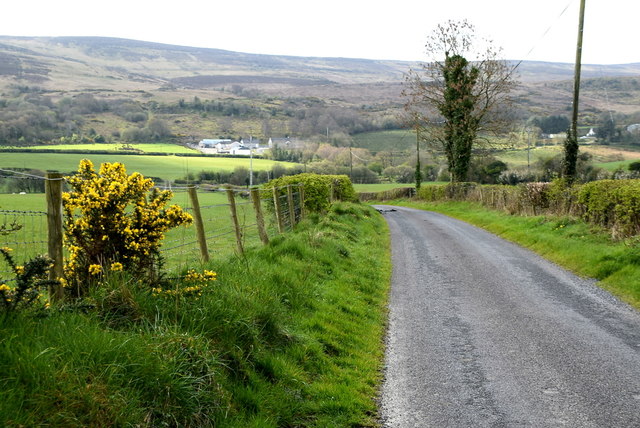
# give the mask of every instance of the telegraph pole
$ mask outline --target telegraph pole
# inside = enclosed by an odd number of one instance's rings
[[[583,36],[585,4],[585,0],[581,0],[580,4],[578,37],[576,53],[576,59],[574,77],[574,85],[573,104],[572,121],[570,130],[565,141],[565,157],[564,162],[563,175],[571,182],[575,179],[577,158],[579,146],[578,145],[578,133],[577,128],[580,84],[581,62]]]
[[[420,130],[419,125],[416,120],[416,153],[417,155],[416,160],[415,181],[415,185],[417,191],[421,188],[422,176],[421,166],[420,159]]]

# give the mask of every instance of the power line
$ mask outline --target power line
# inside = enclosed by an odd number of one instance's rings
[[[541,41],[546,37],[549,32],[560,20],[560,19],[566,12],[569,8],[576,0],[570,0],[568,4],[564,8],[553,22],[550,24],[539,38],[529,50],[523,59],[520,60],[514,68],[514,70],[518,68],[523,61],[527,60],[527,59],[535,49],[539,46]]]

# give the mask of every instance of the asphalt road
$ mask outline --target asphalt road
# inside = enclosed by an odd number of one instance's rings
[[[377,206],[388,221],[392,237],[393,272],[385,371],[380,408],[383,427],[640,427],[640,314],[595,286],[592,281],[579,278],[530,252],[475,227],[439,214],[399,207]]]

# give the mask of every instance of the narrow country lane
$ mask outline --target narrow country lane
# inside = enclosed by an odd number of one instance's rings
[[[393,272],[384,381],[381,400],[382,424],[387,427],[640,427],[640,314],[595,286],[592,281],[581,279],[532,253],[482,230],[440,214],[400,207],[377,206],[388,221],[392,237]]]

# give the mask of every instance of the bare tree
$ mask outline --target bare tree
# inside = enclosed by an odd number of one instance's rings
[[[510,94],[517,84],[514,75],[515,67],[500,59],[501,49],[495,47],[491,41],[476,40],[474,27],[467,21],[450,21],[438,25],[428,38],[425,46],[428,59],[418,71],[410,70],[406,77],[403,93],[409,126],[418,130],[418,137],[428,148],[441,152],[446,156],[452,181],[466,181],[474,144],[490,135],[504,132],[510,125],[509,107],[511,103]]]

